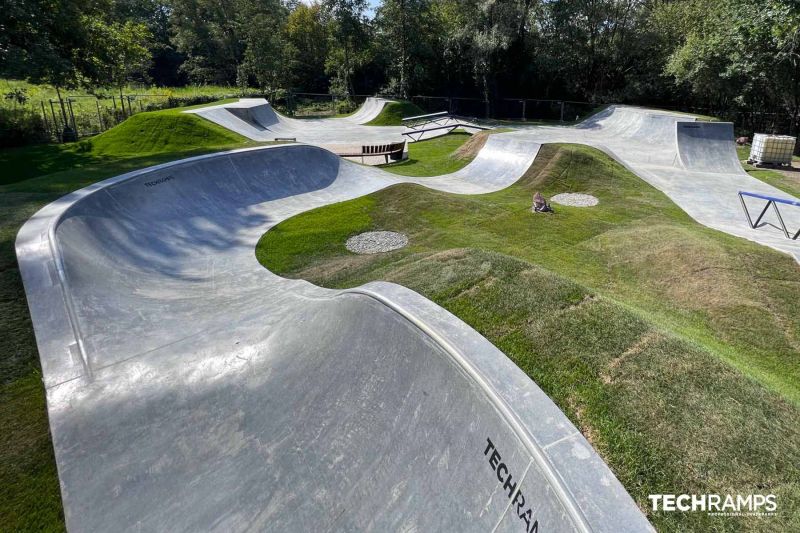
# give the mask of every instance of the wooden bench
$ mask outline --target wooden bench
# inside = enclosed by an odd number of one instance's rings
[[[389,163],[389,160],[396,161],[401,160],[405,149],[406,141],[396,143],[376,145],[362,145],[360,153],[343,153],[337,154],[343,157],[361,157],[363,163],[364,157],[371,156],[384,156],[387,164]]]

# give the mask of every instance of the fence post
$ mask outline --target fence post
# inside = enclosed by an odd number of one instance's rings
[[[67,102],[70,114],[70,116],[72,120],[72,124],[75,135],[76,141],[78,137],[78,131],[72,104],[72,100],[69,98],[67,98]]]
[[[55,113],[52,99],[49,99],[53,121],[53,132],[57,134],[59,128]]]
[[[560,122],[563,123],[564,121],[565,103],[566,102],[562,101],[560,103]]]
[[[522,104],[522,115],[521,120],[524,121],[526,120],[526,100],[522,99],[524,100],[521,100]]]
[[[48,135],[52,135],[49,125],[49,122],[47,118],[46,113],[45,107],[43,101],[40,100],[41,107],[45,128],[47,131]]]
[[[101,132],[105,130],[104,122],[102,118],[99,102],[96,97],[95,101],[97,109],[99,127]]]

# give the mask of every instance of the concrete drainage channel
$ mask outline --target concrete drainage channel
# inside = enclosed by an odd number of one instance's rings
[[[392,251],[406,247],[409,241],[407,236],[401,233],[390,231],[372,231],[359,234],[351,237],[347,240],[345,245],[348,250],[357,254],[374,254]]]

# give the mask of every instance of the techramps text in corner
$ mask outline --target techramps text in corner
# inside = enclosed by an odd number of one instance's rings
[[[644,515],[591,446],[548,397],[498,349],[456,317],[421,296],[396,284],[378,282],[347,290],[331,290],[277,276],[257,263],[253,249],[264,231],[294,214],[408,181],[463,194],[485,193],[509,186],[527,170],[538,150],[539,142],[504,134],[491,136],[474,162],[451,176],[412,180],[346,161],[319,147],[296,145],[264,147],[198,157],[133,172],[79,190],[43,208],[23,226],[15,243],[39,347],[67,526],[70,531],[379,531],[637,532],[653,530]]]

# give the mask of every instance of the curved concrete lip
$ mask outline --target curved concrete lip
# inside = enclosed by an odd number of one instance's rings
[[[414,292],[390,283],[372,283],[350,290],[330,290],[276,276],[256,263],[254,247],[262,233],[285,218],[316,207],[353,198],[399,183],[409,182],[461,194],[478,194],[505,188],[525,172],[538,151],[538,142],[496,134],[469,166],[449,176],[411,180],[345,161],[320,148],[298,145],[263,147],[197,157],[129,173],[72,193],[38,211],[19,231],[16,248],[42,362],[50,422],[68,529],[72,531],[320,530],[523,531],[629,531],[649,531],[652,527],[603,461],[552,401],[496,347],[454,316]]]
[[[303,143],[321,147],[337,153],[357,153],[363,145],[396,143],[408,140],[402,133],[413,130],[403,126],[368,126],[364,125],[379,115],[385,105],[395,101],[371,96],[353,115],[340,118],[306,119],[297,119],[284,116],[273,109],[265,98],[243,98],[236,102],[188,110],[184,112],[195,114],[252,140],[263,142],[290,138]],[[447,130],[435,130],[414,138],[424,140],[448,134]],[[385,162],[383,157],[373,158],[375,164]],[[439,125],[445,125],[454,121],[449,119]],[[470,130],[467,126],[466,131],[473,133],[480,130]]]
[[[789,240],[778,228],[778,221],[774,213],[768,213],[765,225],[755,230],[750,228],[737,194],[742,190],[791,199],[790,195],[749,175],[743,170],[736,153],[732,123],[696,121],[692,116],[629,106],[611,106],[581,123],[571,127],[542,126],[520,127],[510,135],[543,143],[579,143],[601,149],[651,185],[662,191],[696,221],[708,227],[750,240],[786,253],[800,261],[800,241]],[[800,209],[783,209],[782,214],[789,228],[800,228]],[[751,208],[755,218],[760,207],[754,204]]]

